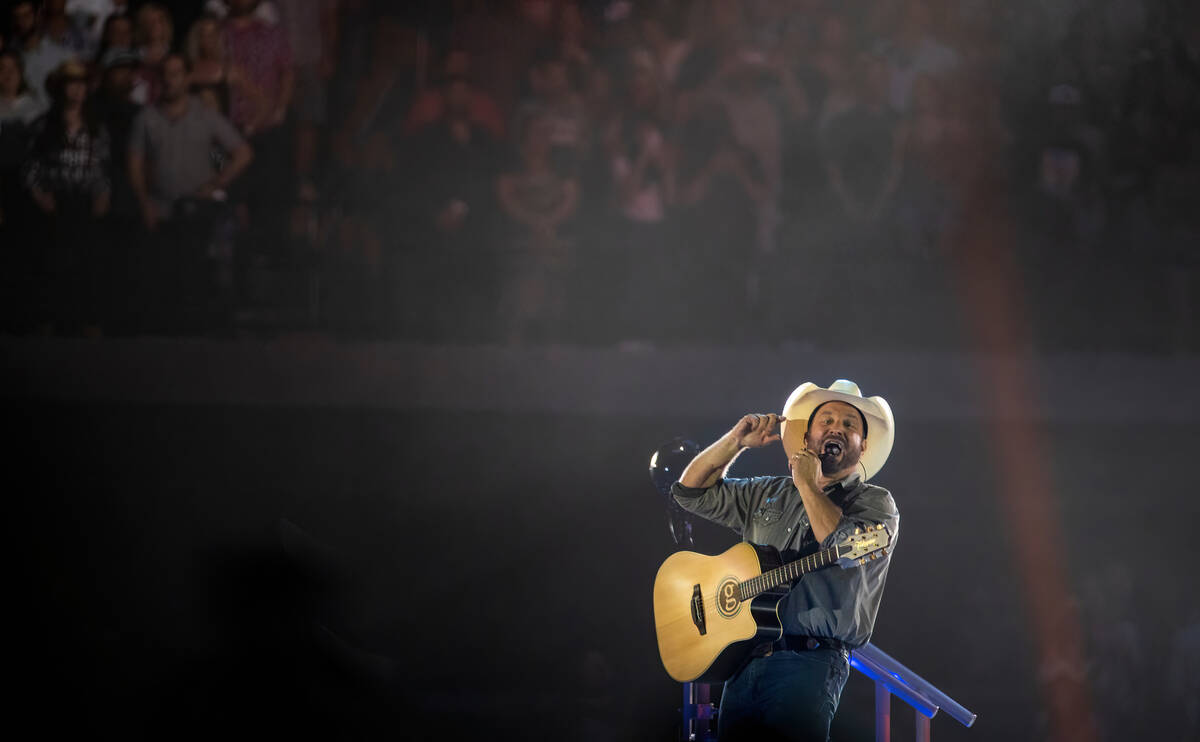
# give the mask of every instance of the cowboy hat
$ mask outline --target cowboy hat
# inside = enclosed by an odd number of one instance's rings
[[[867,424],[864,439],[869,438],[869,444],[863,452],[859,465],[865,481],[881,469],[889,455],[894,442],[894,419],[889,404],[880,396],[864,398],[857,384],[848,380],[840,379],[831,384],[829,388],[822,388],[811,382],[807,382],[796,388],[788,397],[783,409],[781,427],[782,443],[789,457],[806,447],[804,439],[808,429],[808,421],[813,411],[820,405],[830,401],[840,401],[851,405],[862,413]]]
[[[141,63],[141,55],[131,49],[119,47],[114,47],[105,52],[100,61],[101,68],[106,71],[112,69],[120,67],[138,67]]]
[[[63,61],[56,67],[51,72],[49,76],[58,81],[75,80],[88,80],[88,73],[87,66],[72,57]]]
[[[60,97],[66,84],[71,81],[89,81],[87,66],[72,58],[62,62],[49,73],[44,82],[44,88],[50,95],[56,98]]]

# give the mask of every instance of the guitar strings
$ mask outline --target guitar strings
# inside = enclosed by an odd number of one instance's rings
[[[706,613],[712,610],[718,610],[718,599],[716,595],[702,598],[702,607],[705,609]],[[807,574],[815,571],[821,567],[815,564],[813,566],[803,565],[804,570],[796,577],[785,580],[781,585],[801,578]],[[744,580],[739,580],[739,588],[746,583],[763,576],[774,570],[771,570],[766,573],[761,573],[748,578]],[[766,590],[764,589],[747,598],[739,598],[739,603],[747,602],[753,599]],[[801,562],[810,557],[807,557],[797,562]],[[690,605],[690,598],[688,602]]]

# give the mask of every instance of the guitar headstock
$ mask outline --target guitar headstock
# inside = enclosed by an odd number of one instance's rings
[[[884,524],[879,524],[873,527],[859,528],[843,542],[837,545],[838,563],[845,568],[864,564],[870,561],[886,556],[888,547],[890,543],[890,535]]]

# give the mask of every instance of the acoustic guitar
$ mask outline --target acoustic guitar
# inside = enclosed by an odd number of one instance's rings
[[[844,542],[783,565],[776,548],[743,542],[714,557],[687,551],[676,552],[663,562],[656,575],[653,593],[654,618],[660,655],[667,673],[677,681],[712,683],[726,681],[756,645],[781,638],[782,626],[777,605],[788,593],[793,582],[807,573],[837,564],[845,569],[884,556],[891,538],[882,523],[875,528],[859,529]]]

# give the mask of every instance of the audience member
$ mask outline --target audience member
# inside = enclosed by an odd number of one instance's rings
[[[94,114],[108,132],[111,142],[112,198],[111,215],[122,221],[133,220],[138,213],[137,204],[129,182],[128,166],[128,145],[134,120],[142,108],[131,99],[134,82],[134,74],[140,63],[139,59],[130,49],[114,48],[109,50],[99,62],[102,73],[101,83],[92,100]]]
[[[933,32],[930,8],[925,0],[910,0],[899,9],[901,15],[895,36],[888,48],[887,55],[890,66],[889,101],[895,110],[904,113],[910,109],[912,88],[916,79],[921,76],[941,77],[949,73],[958,64],[958,55],[953,49],[941,42]]]
[[[683,26],[684,9],[676,4],[660,3],[653,11],[642,13],[639,17],[639,27],[641,38],[653,56],[656,77],[666,86],[674,86],[681,68],[691,51],[692,43],[685,35]]]
[[[603,136],[614,189],[614,203],[623,218],[635,224],[658,225],[665,220],[670,178],[666,139],[661,120],[661,95],[655,62],[645,50],[634,50],[629,56],[628,81],[624,91],[625,105],[618,109]],[[634,239],[637,244],[662,242],[660,234],[649,240]]]
[[[214,289],[229,290],[229,255],[217,255],[221,262],[214,266],[208,265],[208,250],[213,241],[227,190],[246,169],[252,158],[252,149],[227,119],[190,96],[187,61],[176,53],[163,60],[163,96],[158,104],[145,107],[135,119],[128,147],[130,179],[146,230],[160,235],[151,241],[147,257],[149,307],[167,317],[172,313],[164,310],[189,311],[212,296]],[[217,146],[227,154],[224,169],[216,170],[210,150]],[[172,321],[188,321],[176,313]]]
[[[558,57],[569,72],[571,61],[564,58],[558,18],[563,4],[552,0],[518,0],[512,3],[500,4],[483,0],[469,0],[464,4],[472,6],[466,14],[461,30],[455,30],[451,39],[455,47],[467,50],[478,63],[475,71],[480,86],[494,96],[502,111],[511,116],[528,97],[529,77],[539,58]],[[518,129],[510,127],[514,136],[519,136]]]
[[[0,254],[0,327],[7,331],[26,331],[29,327],[30,290],[36,267],[35,257],[27,247],[30,203],[22,184],[21,171],[28,159],[31,124],[41,112],[40,106],[30,94],[22,76],[20,57],[14,50],[0,50],[0,241],[3,245]]]
[[[66,13],[66,0],[43,0],[42,11],[42,26],[45,37],[58,45],[69,50],[76,59],[89,58],[92,47],[85,31],[76,24],[74,20]]]
[[[99,86],[103,75],[103,65],[102,61],[111,51],[116,50],[135,53],[133,25],[131,17],[124,14],[113,14],[106,17],[96,43],[96,51],[92,68],[93,78],[93,87]],[[140,54],[137,59],[140,65]],[[131,89],[130,96],[134,95]]]
[[[859,59],[858,74],[860,87],[855,105],[832,119],[824,138],[825,164],[830,187],[844,214],[860,225],[878,222],[890,205],[902,174],[906,127],[888,104],[888,69],[884,60],[877,55],[864,53]],[[856,242],[864,237],[861,232],[847,230],[845,237]]]
[[[109,135],[87,106],[87,69],[80,63],[69,59],[49,74],[46,87],[52,102],[50,110],[35,122],[32,155],[26,169],[25,182],[38,209],[43,213],[49,238],[34,249],[42,250],[42,285],[47,291],[41,308],[43,317],[54,325],[54,331],[96,333],[103,324],[100,283],[109,269],[96,225],[110,208]]]
[[[1103,180],[1103,146],[1100,132],[1087,122],[1081,93],[1076,87],[1064,83],[1052,86],[1047,98],[1048,117],[1046,129],[1040,140],[1035,186],[1032,195],[1034,202],[1033,217],[1046,231],[1046,236],[1062,249],[1081,247],[1083,243],[1098,233],[1102,216],[1099,187]]]
[[[223,26],[224,41],[231,65],[236,65],[244,73],[246,85],[239,83],[232,86],[230,105],[230,120],[248,137],[253,138],[276,131],[286,121],[294,90],[295,80],[291,50],[286,36],[278,26],[270,25],[254,14],[259,4],[258,0],[233,0],[229,5],[230,13]]]
[[[613,72],[608,64],[598,64],[591,67],[584,83],[582,95],[585,115],[597,131],[604,132],[609,130],[618,107],[617,91]]]
[[[369,69],[372,56],[372,34],[379,19],[385,14],[375,11],[369,0],[338,0],[338,28],[336,54],[333,60],[333,76],[329,82],[329,111],[330,115],[328,141],[332,139],[342,122],[342,118],[351,107],[356,91],[357,83],[365,78]]]
[[[471,89],[468,114],[474,123],[488,131],[497,141],[505,139],[506,127],[503,115],[494,99],[485,91],[479,88],[473,81],[470,56],[465,50],[451,50],[446,56],[438,85],[426,88],[415,99],[404,123],[405,133],[411,135],[432,124],[439,123],[446,114],[446,88],[451,81],[466,80]]]
[[[2,50],[0,54],[0,122],[27,125],[33,122],[42,111],[25,80],[20,56],[13,50]]]
[[[416,296],[429,288],[421,284],[425,277],[411,262],[421,238],[413,234],[418,212],[414,196],[422,185],[414,175],[400,132],[412,101],[421,64],[421,49],[417,31],[401,8],[390,5],[370,7],[365,0],[343,0],[339,5],[339,58],[331,106],[330,152],[333,176],[322,200],[340,209],[329,247],[318,245],[326,289],[321,296],[322,324],[343,333],[390,331],[406,338],[416,337],[406,321],[406,306],[417,307]]]
[[[261,0],[254,9],[253,14],[266,24],[273,26],[280,23],[280,13],[276,4],[271,0]],[[214,17],[222,21],[229,16],[231,3],[227,0],[205,0],[203,7],[203,13]]]
[[[589,70],[594,64],[589,28],[584,19],[583,13],[577,0],[561,0],[556,7],[558,14],[557,24],[558,46],[561,56],[568,63],[572,79],[577,80],[586,79]]]
[[[809,23],[789,23],[779,47],[768,59],[779,85],[767,89],[777,109],[782,112],[782,180],[780,188],[781,237],[782,249],[795,249],[795,233],[812,233],[807,227],[823,216],[826,205],[821,198],[827,186],[818,146],[820,119],[826,98],[826,83],[814,63],[813,52],[819,14],[814,11]]]
[[[715,331],[726,337],[741,330],[748,315],[750,296],[748,269],[754,258],[753,247],[759,209],[769,197],[769,188],[754,156],[740,145],[733,132],[726,106],[711,103],[696,110],[680,129],[674,165],[680,229],[678,269],[681,291],[698,290],[706,294],[710,300],[691,309],[693,316],[679,328],[678,336],[686,342],[700,342],[705,334]]]
[[[111,48],[135,49],[135,36],[134,25],[132,16],[126,13],[114,13],[106,17],[100,34],[98,54],[102,55]]]
[[[35,123],[34,151],[26,175],[26,182],[37,204],[45,213],[61,216],[64,222],[78,216],[87,218],[101,216],[108,211],[110,200],[109,160],[110,154],[108,134],[87,106],[87,70],[81,63],[69,59],[53,71],[47,81],[47,89],[51,96],[52,108]]]
[[[522,133],[520,170],[501,175],[497,182],[498,202],[513,227],[508,249],[502,253],[499,269],[501,290],[498,311],[501,339],[509,344],[520,344],[530,339],[542,341],[561,339],[566,315],[566,291],[572,260],[572,239],[562,232],[579,205],[579,187],[576,181],[554,172],[550,158],[552,129],[549,120],[534,117]]]
[[[20,170],[27,158],[30,126],[41,113],[40,106],[30,93],[22,75],[20,58],[16,52],[9,50],[0,51],[0,225],[21,219],[20,207],[25,201],[21,197]]]
[[[582,97],[578,94],[570,78],[568,62],[554,49],[545,49],[529,70],[529,84],[530,94],[518,107],[514,132],[521,132],[526,120],[536,117],[545,119],[550,129],[552,156],[557,172],[576,178],[588,157],[591,133]]]
[[[277,0],[281,17],[281,24],[286,31],[295,69],[295,92],[294,96],[295,130],[294,168],[298,184],[298,196],[310,201],[316,197],[315,172],[317,161],[319,135],[324,131],[328,118],[328,87],[334,75],[338,41],[338,0]]]
[[[73,52],[67,47],[61,45],[46,37],[38,19],[39,5],[32,0],[19,0],[12,7],[11,15],[13,40],[13,48],[21,54],[25,80],[33,96],[43,108],[49,106],[49,96],[45,84],[49,74],[67,60],[74,58]]]
[[[265,234],[277,234],[277,221],[285,216],[284,210],[294,198],[289,138],[285,128],[295,88],[295,77],[290,46],[284,31],[277,25],[270,25],[255,14],[260,0],[232,0],[229,4],[230,13],[224,23],[223,35],[231,69],[235,67],[241,70],[231,81],[229,118],[249,141],[255,152],[255,161],[240,184],[240,191],[251,212],[252,226],[266,230]]]
[[[444,48],[449,52],[461,50],[469,57],[472,66],[471,75],[476,85],[490,94],[496,102],[507,122],[511,119],[519,94],[518,86],[523,82],[526,70],[522,65],[521,58],[525,51],[525,41],[513,32],[518,20],[513,3],[497,3],[486,0],[451,0],[443,5],[449,15],[445,32]]]
[[[378,18],[372,32],[372,51],[369,71],[364,79],[353,81],[356,87],[353,103],[333,137],[332,147],[335,157],[346,167],[359,167],[365,170],[390,169],[395,159],[394,133],[402,130],[416,94],[420,52],[417,30],[395,12]]]
[[[757,51],[744,49],[727,56],[717,74],[717,95],[726,107],[734,136],[741,148],[755,155],[757,171],[762,173],[766,187],[766,196],[758,202],[756,218],[755,243],[760,253],[769,254],[775,250],[775,237],[779,219],[778,203],[782,182],[782,122],[779,113],[767,95],[766,88],[774,72],[764,55]]]
[[[148,2],[139,8],[135,17],[134,42],[141,59],[141,63],[135,76],[135,83],[132,95],[134,101],[143,105],[156,103],[161,92],[162,84],[161,63],[172,50],[174,38],[174,25],[171,15],[164,6],[156,2]]]
[[[110,19],[115,16],[127,17],[131,10],[129,0],[67,0],[65,7],[66,14],[85,35],[88,50],[95,50],[93,56],[99,58],[107,49],[104,45],[104,39]],[[122,45],[132,46],[131,42]]]
[[[941,80],[929,75],[922,75],[913,82],[908,133],[905,142],[904,167],[897,193],[897,241],[915,255],[930,255],[947,223],[953,209],[950,155],[948,144],[953,133],[945,109],[946,105]]]
[[[791,0],[741,0],[746,21],[749,45],[770,56],[779,50],[790,33],[795,33],[791,26],[804,23],[805,17],[814,9],[803,7]]]
[[[647,341],[645,317],[660,316],[668,293],[663,291],[663,282],[673,271],[670,239],[665,228],[673,178],[666,136],[661,121],[661,95],[656,65],[648,50],[636,49],[629,54],[622,92],[625,103],[617,111],[603,137],[611,181],[611,199],[619,227],[613,235],[617,248],[604,250],[619,273],[610,285],[616,291],[607,299],[611,306],[621,308],[617,315],[625,341]]]
[[[338,203],[344,215],[336,224],[335,246],[324,258],[328,289],[323,298],[324,318],[340,327],[390,330],[406,338],[429,337],[421,322],[428,307],[421,305],[430,287],[429,270],[422,264],[432,253],[420,248],[432,230],[425,229],[419,195],[424,185],[404,139],[400,136],[415,90],[421,55],[417,32],[395,7],[377,18],[371,32],[370,61],[363,79],[351,79],[356,89],[352,106],[342,119],[330,142],[340,179],[328,200]],[[354,67],[353,57],[347,57],[339,69],[346,73]],[[357,16],[350,14],[344,18],[353,33]]]
[[[135,329],[138,312],[135,275],[137,240],[132,237],[138,233],[140,221],[138,203],[131,186],[128,168],[128,148],[133,122],[142,107],[131,100],[135,72],[140,62],[133,50],[118,47],[110,49],[99,61],[100,83],[91,100],[93,114],[109,133],[111,144],[111,207],[105,221],[106,261],[111,268],[111,278],[105,282],[106,291],[110,295],[108,320],[113,330],[124,333]]]
[[[437,296],[436,316],[430,317],[426,329],[435,337],[455,338],[476,337],[488,329],[480,323],[495,295],[494,276],[487,238],[492,232],[495,216],[495,185],[499,162],[497,145],[486,131],[472,122],[470,115],[471,88],[465,79],[451,80],[446,89],[446,114],[442,124],[428,128],[410,141],[412,169],[404,176],[422,186],[413,196],[419,211],[412,229],[424,236],[421,261],[428,272],[418,270],[426,287],[425,297]]]
[[[814,91],[816,100],[817,116],[816,128],[818,136],[823,136],[831,121],[854,106],[859,86],[854,63],[856,52],[851,46],[846,18],[840,13],[830,11],[822,20],[816,47],[810,56],[810,63],[816,74],[817,84]]]
[[[193,24],[186,37],[184,51],[191,69],[190,81],[191,93],[215,111],[228,117],[231,79],[239,79],[240,71],[231,67],[227,60],[221,33],[220,21],[213,15],[203,15]]]

